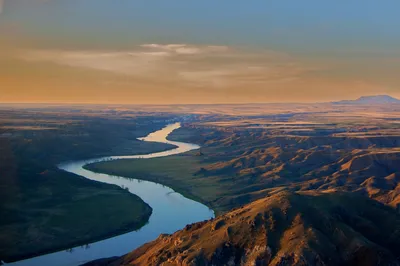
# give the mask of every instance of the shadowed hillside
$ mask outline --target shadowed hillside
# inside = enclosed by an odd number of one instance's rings
[[[400,216],[391,209],[365,197],[347,193],[321,194],[316,193],[310,194],[305,193],[299,194],[286,192],[282,192],[269,197],[261,199],[243,207],[231,211],[213,220],[193,224],[171,235],[162,235],[156,240],[147,244],[127,255],[110,261],[94,262],[88,265],[277,265],[400,265]]]

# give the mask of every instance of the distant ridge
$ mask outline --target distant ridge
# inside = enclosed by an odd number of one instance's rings
[[[332,102],[335,104],[400,104],[400,100],[395,98],[388,95],[376,95],[374,96],[363,96],[355,100],[344,100],[336,102]]]

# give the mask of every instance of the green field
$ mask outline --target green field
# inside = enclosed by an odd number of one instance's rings
[[[122,176],[130,178],[142,179],[156,182],[171,187],[176,191],[191,199],[201,202],[214,209],[217,213],[222,210],[213,202],[227,192],[223,184],[219,183],[217,179],[208,178],[206,183],[202,176],[196,174],[202,167],[201,159],[193,154],[189,153],[190,154],[165,157],[161,158],[155,158],[150,160],[144,159],[131,159],[111,161],[87,165],[85,168],[92,171]]]

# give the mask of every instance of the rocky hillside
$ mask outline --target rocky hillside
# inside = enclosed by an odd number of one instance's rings
[[[340,136],[310,136],[274,135],[270,132],[258,131],[223,129],[207,131],[203,129],[202,133],[190,140],[199,142],[202,146],[202,156],[203,166],[194,174],[205,182],[216,179],[226,187],[225,191],[235,191],[218,199],[212,205],[219,206],[235,207],[237,202],[241,204],[266,196],[273,190],[284,188],[294,191],[324,191],[333,189],[337,190],[358,192],[369,197],[380,201],[400,210],[400,140],[400,136],[366,136],[362,137]]]
[[[400,215],[390,208],[368,198],[348,193],[324,193],[320,194],[281,192],[274,195],[254,202],[241,208],[235,209],[213,220],[192,224],[172,235],[162,235],[157,239],[122,257],[94,262],[88,265],[277,265],[400,265]]]
[[[397,126],[390,125],[387,130],[372,132],[362,124],[334,125],[332,129],[320,128],[300,132],[298,126],[289,134],[275,124],[268,129],[245,126],[225,126],[221,124],[194,125],[174,132],[171,139],[199,143],[202,151],[151,161],[152,170],[146,179],[163,182],[191,195],[217,210],[219,216],[213,220],[193,224],[171,235],[164,235],[125,256],[94,262],[90,265],[306,265],[400,265],[400,139]],[[126,163],[109,162],[97,166],[98,171],[130,177],[142,174],[137,163],[131,161]]]

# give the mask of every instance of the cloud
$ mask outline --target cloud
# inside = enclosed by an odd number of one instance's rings
[[[188,55],[192,55],[208,53],[219,52],[225,52],[229,50],[230,49],[226,46],[217,46],[213,45],[205,46],[199,46],[184,44],[144,44],[140,46],[142,47],[157,50],[163,50],[172,52],[177,54]]]
[[[0,15],[3,13],[4,9],[4,0],[0,0]]]
[[[144,44],[140,46],[142,47],[149,48],[161,49],[168,50],[173,50],[177,48],[185,47],[188,45],[184,44]]]
[[[310,70],[293,60],[289,55],[270,51],[260,51],[256,53],[237,50],[226,46],[179,44],[144,44],[127,51],[74,51],[52,50],[40,50],[26,51],[23,55],[24,59],[30,61],[45,61],[77,68],[105,71],[117,74],[156,80],[168,79],[184,86],[219,88],[233,86],[250,86],[254,84],[267,84],[271,82],[283,82],[293,80]]]
[[[118,74],[131,75],[146,75],[152,71],[156,70],[160,65],[164,57],[168,57],[169,53],[159,52],[137,52],[133,51],[125,52],[104,52],[78,51],[46,50],[44,51],[30,51],[24,54],[23,59],[31,61],[49,61],[58,64],[73,67],[86,68],[111,72]]]

